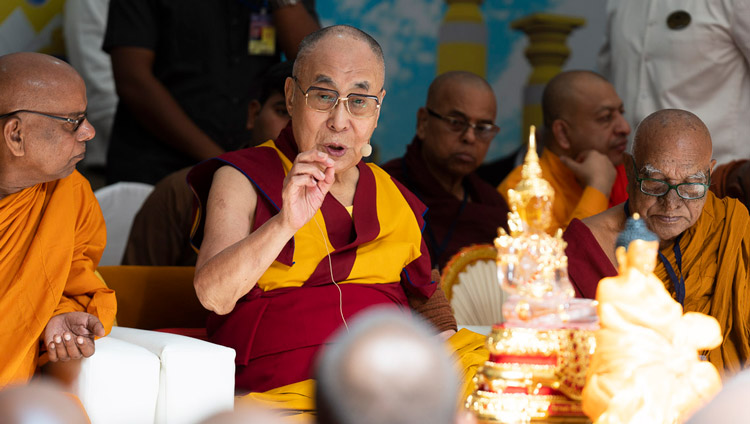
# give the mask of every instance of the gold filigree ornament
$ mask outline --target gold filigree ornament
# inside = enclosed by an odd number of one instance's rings
[[[596,343],[593,331],[597,326],[596,302],[586,299],[576,299],[567,271],[566,245],[559,228],[552,237],[547,231],[552,220],[553,188],[543,177],[536,149],[535,127],[530,130],[529,148],[522,170],[522,179],[508,194],[511,211],[508,216],[510,235],[500,228],[495,240],[498,280],[508,295],[503,305],[504,324],[495,325],[487,341],[490,357],[474,376],[475,391],[467,398],[465,406],[483,423],[589,423],[580,403],[589,360]]]

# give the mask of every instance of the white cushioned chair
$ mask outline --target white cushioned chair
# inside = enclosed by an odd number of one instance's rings
[[[194,271],[193,267],[110,266],[99,268],[100,274],[109,287],[115,289],[118,299],[117,321],[122,327],[115,326],[109,335],[96,341],[96,354],[81,361],[79,371],[57,371],[59,379],[67,383],[70,391],[80,398],[93,424],[195,424],[214,414],[234,407],[235,350],[191,337],[149,330],[160,328],[177,329],[203,327],[207,313],[196,297],[192,282]]]
[[[153,190],[153,186],[147,184],[134,182],[120,182],[100,188],[94,193],[101,208],[105,220],[107,231],[107,244],[99,264],[100,266],[115,265],[121,264],[126,245],[134,218],[145,200]]]

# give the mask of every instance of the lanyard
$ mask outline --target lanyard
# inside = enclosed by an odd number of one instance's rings
[[[684,277],[682,271],[682,259],[681,250],[679,245],[682,235],[682,234],[677,236],[674,242],[673,248],[679,273],[679,279],[672,265],[661,251],[658,252],[659,258],[664,265],[670,279],[675,289],[677,299],[684,308],[685,290],[686,290]],[[624,205],[626,216],[630,216],[629,207],[629,201],[626,201]]]

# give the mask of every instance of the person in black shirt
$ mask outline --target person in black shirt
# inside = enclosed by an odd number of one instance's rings
[[[102,48],[111,55],[117,92],[120,98],[113,126],[107,161],[107,182],[135,181],[153,184],[174,171],[237,148],[249,139],[245,126],[249,101],[254,97],[251,89],[266,69],[279,61],[281,51],[291,60],[296,56],[298,43],[308,34],[319,28],[312,0],[111,0],[107,30]],[[257,38],[268,40],[275,31],[276,45],[262,54],[257,54]]]

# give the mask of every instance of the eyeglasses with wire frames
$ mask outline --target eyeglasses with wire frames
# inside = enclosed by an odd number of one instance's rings
[[[708,183],[687,182],[674,185],[670,184],[666,181],[658,179],[648,178],[640,178],[638,169],[633,160],[633,165],[635,174],[635,178],[639,185],[640,191],[647,195],[658,197],[666,196],[669,191],[674,189],[680,198],[687,200],[696,200],[704,197],[710,185],[710,171],[705,173],[708,177]]]
[[[427,110],[428,114],[443,121],[448,124],[448,127],[451,131],[462,134],[470,127],[474,130],[475,136],[479,139],[485,141],[491,140],[499,132],[500,128],[499,126],[489,123],[482,123],[474,124],[462,119],[449,116],[444,116],[436,112],[429,108],[424,108]]]
[[[62,121],[72,125],[72,132],[76,132],[84,121],[87,119],[87,114],[85,111],[82,115],[75,119],[67,117],[58,116],[40,112],[31,110],[20,109],[4,114],[0,115],[0,120],[16,114],[21,113],[29,113],[38,115]]]
[[[339,101],[345,101],[347,112],[354,117],[363,118],[374,116],[380,108],[380,101],[377,96],[371,95],[352,93],[345,97],[340,97],[340,94],[335,90],[318,87],[314,86],[310,86],[306,91],[302,89],[296,77],[292,77],[300,91],[304,94],[306,105],[311,109],[322,112],[327,112],[334,109],[338,105]]]

